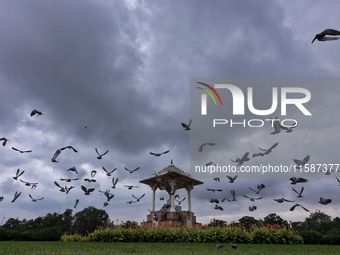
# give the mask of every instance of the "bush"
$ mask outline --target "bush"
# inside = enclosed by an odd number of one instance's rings
[[[299,232],[299,234],[302,237],[305,244],[320,244],[322,243],[323,235],[321,233],[314,231],[309,230],[306,230]]]

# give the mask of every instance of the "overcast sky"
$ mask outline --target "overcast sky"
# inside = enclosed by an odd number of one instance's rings
[[[1,91],[0,110],[1,121],[0,136],[9,139],[7,145],[0,148],[0,194],[4,199],[0,204],[0,219],[15,217],[30,219],[71,208],[75,213],[89,206],[106,209],[111,219],[143,221],[151,208],[152,189],[138,182],[168,166],[173,158],[174,165],[188,173],[190,166],[190,131],[183,131],[181,123],[190,121],[190,78],[339,78],[340,41],[311,42],[316,34],[328,28],[339,29],[340,19],[337,8],[337,1],[216,1],[100,1],[33,1],[4,1],[0,3],[0,87]],[[278,204],[272,199],[283,197],[297,201],[311,211],[320,210],[334,217],[340,214],[339,185],[333,174],[332,178],[312,179],[303,185],[297,184],[295,188],[305,187],[304,198],[297,199],[288,179],[241,178],[230,184],[226,178],[217,183],[210,178],[199,179],[205,183],[194,188],[192,195],[192,207],[198,222],[207,223],[213,218],[235,221],[246,215],[262,219],[273,211],[287,220],[303,220],[310,215],[300,208],[289,211],[293,203]],[[321,84],[310,87],[312,98],[308,106],[314,116],[289,134],[301,147],[294,146],[296,154],[292,152],[284,134],[271,139],[269,129],[244,134],[242,128],[229,133],[230,147],[224,148],[228,159],[235,159],[248,150],[253,153],[257,146],[271,146],[275,141],[280,143],[268,157],[279,158],[285,152],[286,163],[294,157],[310,155],[312,163],[338,163],[338,88]],[[119,179],[116,189],[110,189],[115,196],[107,207],[102,207],[106,197],[97,191],[111,188],[111,178],[105,175],[102,166],[109,170],[117,169],[113,176]],[[238,202],[223,203],[224,211],[216,211],[209,201],[211,197],[222,198],[229,195],[232,188],[236,191]],[[248,187],[256,187],[261,182],[267,186],[260,194],[264,199],[252,203],[240,194],[253,195]],[[61,193],[53,181],[66,185],[60,178],[81,178],[68,185],[77,186],[68,194]],[[17,170],[25,171],[20,180],[39,183],[35,190],[18,181],[12,180]],[[59,163],[50,163],[55,150],[71,144],[79,153],[64,149],[58,157]],[[91,195],[85,196],[79,185],[97,189]],[[96,183],[87,183],[82,179],[91,177],[91,170],[96,170]],[[157,191],[156,210],[164,204],[158,198],[167,194],[163,191]],[[129,205],[125,202],[146,193],[141,202]],[[318,203],[320,196],[332,199],[332,203],[325,206]],[[223,194],[210,194],[206,188],[224,188]],[[160,152],[170,149],[170,153],[155,158],[148,152]],[[110,150],[101,160],[97,160],[96,147],[100,153]],[[30,117],[32,109],[42,111],[44,115]],[[14,151],[11,147],[33,151],[27,154]],[[78,169],[79,175],[65,170],[74,166]],[[16,191],[23,192],[15,202],[11,203]],[[138,189],[128,190],[123,185],[139,185]],[[258,205],[257,211],[249,212],[248,205]],[[29,194],[36,198],[45,197],[36,203],[31,201]],[[72,209],[76,198],[80,200],[77,209]],[[141,169],[130,174],[123,169]],[[186,192],[179,189],[178,194],[184,199]],[[192,129],[199,128],[193,119]],[[187,211],[187,203],[183,202],[183,209]]]

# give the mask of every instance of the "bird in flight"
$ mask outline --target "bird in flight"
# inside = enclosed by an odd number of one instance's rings
[[[42,112],[35,109],[31,112],[30,116],[35,116],[33,115],[40,116],[44,114]]]
[[[229,179],[229,183],[234,183],[234,182],[238,176],[239,175],[236,175],[233,177],[227,175],[226,177]]]
[[[112,187],[114,190],[118,181],[118,178],[116,178],[116,181],[114,177],[112,177]]]
[[[76,199],[75,202],[74,207],[75,209],[78,204],[79,202],[79,199]]]
[[[308,154],[303,160],[295,159],[293,159],[296,164],[297,164],[296,169],[300,169],[302,167],[309,161],[310,157]]]
[[[325,30],[315,36],[311,43],[312,44],[315,40],[322,41],[338,40],[340,38],[338,37],[334,37],[340,35],[340,31],[332,29],[325,29]],[[328,35],[330,36],[327,36]]]
[[[214,208],[215,210],[219,210],[223,211],[224,210],[223,207],[220,206],[216,204]]]
[[[4,141],[2,143],[3,146],[5,146],[9,140],[7,138],[3,137],[1,139],[0,137],[0,141]]]
[[[74,171],[72,172],[78,173],[75,167],[75,166],[72,167],[66,170],[69,171]]]
[[[81,185],[81,189],[85,192],[85,195],[90,195],[90,192],[92,192],[96,189],[95,188],[91,188],[87,189],[85,186]]]
[[[112,176],[110,175],[118,169],[116,168],[109,172],[104,168],[106,167],[102,167],[102,168],[105,172],[107,176]]]
[[[31,186],[31,189],[35,189],[37,187],[38,183],[33,183],[24,181],[20,179],[19,180],[25,184],[27,186]]]
[[[130,170],[125,167],[123,168],[130,173],[134,173],[132,172],[136,171],[140,169],[140,167],[135,168],[134,170]]]
[[[18,169],[16,173],[16,176],[12,177],[14,180],[17,180],[19,176],[20,177],[25,171],[22,171],[20,174],[20,169]]]
[[[165,151],[161,153],[157,153],[149,152],[150,154],[155,156],[158,157],[162,155],[163,154],[165,154],[169,152],[169,150],[168,150],[166,151]]]
[[[237,201],[236,198],[235,190],[231,190],[230,192],[231,192],[233,198],[232,201]]]
[[[242,193],[243,196],[249,199],[251,200],[249,201],[255,202],[255,200],[258,200],[263,198],[261,197],[256,198],[254,197],[250,197],[243,194]]]
[[[21,192],[16,191],[14,195],[14,197],[12,201],[10,202],[14,203],[16,200],[21,194]]]
[[[253,211],[257,209],[257,206],[249,206],[249,211]]]
[[[190,119],[189,124],[181,123],[181,124],[185,131],[187,131],[191,130],[190,126],[192,122],[192,119]]]
[[[256,193],[256,194],[260,194],[259,193],[263,188],[265,188],[265,185],[263,184],[258,184],[257,186],[257,190],[255,190],[249,187],[249,189]]]
[[[211,189],[209,188],[206,190],[214,192],[216,191],[221,192],[224,190],[220,189]]]
[[[302,194],[304,190],[304,187],[302,187],[299,193],[298,191],[297,191],[293,188],[292,188],[294,192],[295,192],[299,195],[296,197],[301,198],[303,197]]]
[[[145,196],[145,192],[141,197],[138,198],[132,194],[132,195],[136,200],[136,202],[140,202],[140,199],[144,197]]]
[[[280,198],[278,199],[272,199],[275,201],[279,203],[288,202],[293,202],[295,201],[291,201],[284,198]]]
[[[291,178],[290,178],[292,186],[293,185],[294,185],[298,183],[303,183],[308,182],[308,180],[304,178],[298,177],[293,177]]]
[[[299,204],[296,204],[290,208],[290,211],[293,211],[295,208],[296,207],[300,206],[302,208],[306,211],[309,212],[309,210],[304,207],[303,206]]]
[[[268,149],[264,149],[257,147],[261,150],[265,152],[262,154],[266,155],[269,154],[272,150],[273,149],[279,144],[278,142],[273,145]]]
[[[103,156],[108,153],[108,150],[102,154],[99,153],[96,147],[95,150],[98,155],[97,159],[102,159],[102,155]]]
[[[21,153],[29,153],[33,151],[31,150],[27,150],[23,151],[25,150],[20,150],[14,147],[12,147],[13,150],[18,151]]]
[[[231,160],[232,162],[237,163],[238,163],[237,167],[238,166],[242,165],[245,161],[249,161],[250,158],[248,158],[249,152],[246,152],[243,156],[242,158],[238,158],[235,160]]]
[[[36,199],[34,198],[29,194],[29,196],[32,200],[34,202],[38,202],[36,201],[40,200],[44,199],[44,197]]]
[[[179,206],[186,198],[185,196],[182,200],[179,200],[175,199],[178,203]]]
[[[73,178],[75,179],[67,178],[60,178],[61,181],[71,182],[73,180],[79,180],[79,178]]]
[[[336,176],[335,176],[339,184],[340,187],[340,179]]]
[[[332,200],[331,199],[327,199],[320,197],[319,203],[325,205],[326,205],[332,202]]]
[[[198,151],[201,152],[203,151],[203,147],[206,145],[215,146],[215,143],[202,143],[199,148]]]
[[[78,152],[74,147],[69,145],[70,146],[66,146],[62,148],[60,148],[60,150],[71,149],[76,153]]]
[[[132,190],[132,188],[137,188],[140,186],[127,185],[123,185],[126,187],[130,190]]]

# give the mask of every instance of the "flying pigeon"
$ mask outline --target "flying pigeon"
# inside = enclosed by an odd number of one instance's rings
[[[229,179],[229,183],[234,183],[234,182],[238,176],[239,175],[236,175],[233,177],[227,175],[226,177]]]
[[[253,211],[257,209],[257,206],[249,206],[249,211]]]
[[[118,181],[118,178],[116,178],[116,181],[114,177],[112,177],[112,187],[114,190]]]
[[[33,115],[40,116],[44,114],[42,112],[35,109],[31,112],[30,116],[35,116]]]
[[[67,178],[60,178],[61,181],[71,182],[73,180],[79,180],[79,178],[73,178],[75,179]]]
[[[257,190],[255,190],[249,187],[249,189],[256,193],[256,194],[260,194],[259,193],[263,188],[265,188],[265,185],[263,184],[258,184],[257,186]]]
[[[280,198],[278,199],[272,199],[275,201],[279,203],[288,202],[293,202],[295,201],[291,201],[284,198]]]
[[[36,202],[39,200],[41,200],[45,198],[43,197],[38,199],[34,199],[29,193],[29,197],[33,200],[31,201]]]
[[[72,149],[76,154],[78,152],[74,147],[69,145],[70,146],[66,146],[62,148],[60,148],[61,151],[67,149]]]
[[[243,194],[242,193],[243,196],[249,199],[251,200],[249,201],[255,202],[255,200],[263,199],[261,198],[263,197],[256,198],[247,196]]]
[[[216,181],[216,182],[220,182],[220,178],[219,177],[216,177],[212,179]]]
[[[85,186],[81,185],[81,189],[86,193],[83,194],[88,195],[90,195],[90,192],[92,192],[96,189],[95,188],[91,188],[87,189]]]
[[[320,197],[320,199],[319,203],[325,205],[326,205],[332,202],[332,200],[331,199],[327,199]]]
[[[337,40],[340,38],[338,37],[330,37],[325,35],[335,36],[339,36],[340,35],[340,31],[339,31],[332,29],[327,29],[321,32],[322,33],[316,34],[316,35],[312,41],[311,44],[317,39],[319,41],[324,41]]]
[[[3,146],[5,146],[9,140],[4,137],[2,137],[1,139],[0,137],[0,141],[4,141],[2,143]]]
[[[127,185],[123,185],[126,187],[130,190],[132,190],[132,188],[137,188],[140,186]]]
[[[191,130],[190,126],[192,121],[192,119],[190,119],[189,124],[181,123],[181,124],[185,131],[187,131]]]
[[[231,192],[233,198],[232,201],[237,201],[236,198],[235,190],[231,190],[230,192]]]
[[[140,202],[140,199],[144,197],[145,196],[145,192],[141,197],[138,198],[132,194],[132,195],[136,200],[136,202]]]
[[[96,180],[94,179],[85,178],[84,181],[91,182],[96,182]]]
[[[293,185],[294,185],[298,183],[303,183],[308,182],[308,180],[304,178],[298,177],[293,177],[291,178],[290,178],[292,186]]]
[[[21,192],[16,191],[14,195],[14,197],[12,201],[10,202],[14,203],[16,200],[21,194]]]
[[[176,200],[178,203],[179,206],[186,198],[185,196],[183,199],[179,201],[180,200]]]
[[[135,171],[139,170],[141,168],[139,167],[135,168],[134,170],[130,170],[125,167],[123,168],[130,173],[130,174],[134,172]]]
[[[103,167],[102,168],[105,172],[107,176],[112,176],[110,175],[118,169],[116,168],[109,172]]]
[[[296,164],[297,164],[296,169],[300,169],[302,167],[309,161],[310,157],[309,155],[307,156],[302,160],[294,159],[293,159]]]
[[[224,209],[220,206],[219,206],[216,204],[214,208],[215,210],[219,210],[223,211]]]
[[[78,204],[79,202],[79,199],[76,199],[75,202],[74,207],[75,209]]]
[[[201,144],[198,150],[200,152],[202,152],[203,151],[203,147],[206,145],[215,146],[215,143],[205,143]]]
[[[224,190],[220,189],[210,189],[210,188],[206,190],[214,192],[216,191],[221,192]]]
[[[76,186],[71,186],[69,187],[65,186],[65,194],[68,194],[70,190],[74,188]]]
[[[102,155],[103,156],[108,153],[108,150],[102,154],[99,153],[96,147],[95,150],[98,155],[97,159],[102,159]]]
[[[163,154],[165,154],[169,152],[169,150],[168,150],[166,151],[165,151],[161,153],[157,153],[149,152],[150,154],[155,156],[158,157],[162,155]]]
[[[277,142],[268,149],[263,149],[259,147],[258,148],[263,151],[266,151],[262,154],[266,155],[269,154],[272,150],[273,149],[280,143]]]
[[[22,171],[20,174],[20,169],[18,169],[16,173],[16,176],[12,177],[14,180],[17,180],[19,176],[20,177],[25,171]]]
[[[56,159],[59,155],[61,152],[61,151],[59,148],[54,154],[51,160],[52,163],[57,163],[58,161]]]
[[[75,166],[72,167],[66,170],[69,171],[74,171],[72,172],[78,173],[75,167]]]
[[[20,179],[19,180],[25,184],[27,186],[31,186],[31,189],[35,189],[37,187],[38,183],[33,183],[24,181]]]
[[[55,181],[54,180],[54,184],[58,187],[59,187],[61,192],[65,192],[65,188],[61,186]]]
[[[31,150],[27,150],[23,151],[25,150],[20,150],[14,147],[12,147],[13,150],[18,151],[21,153],[29,153],[33,151]]]
[[[216,199],[211,198],[210,203],[219,203],[219,201],[220,200]]]
[[[298,191],[297,191],[293,188],[292,188],[294,192],[295,192],[299,195],[296,197],[301,198],[303,197],[302,194],[304,190],[304,187],[302,187],[299,193]]]
[[[338,177],[336,176],[335,176],[339,184],[340,187],[340,181]]]
[[[238,166],[242,165],[245,161],[249,161],[250,158],[248,158],[249,152],[246,152],[243,156],[242,158],[238,158],[235,160],[231,160],[232,162],[239,163],[237,166]]]
[[[309,212],[309,210],[304,207],[303,206],[299,204],[296,204],[290,208],[290,211],[292,211],[296,208],[295,207],[299,206],[303,208],[305,211]]]
[[[274,131],[269,134],[276,134],[280,133],[281,129],[281,127],[279,119],[276,117],[275,118],[272,122],[272,126],[274,127]]]
[[[136,203],[136,201],[127,201],[129,202],[125,202],[129,204]]]

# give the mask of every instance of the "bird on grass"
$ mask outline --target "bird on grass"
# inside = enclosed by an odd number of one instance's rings
[[[237,243],[235,242],[232,246],[233,249],[237,249],[238,247]]]
[[[334,37],[340,35],[340,31],[332,29],[326,29],[320,33],[316,34],[316,35],[312,41],[311,44],[316,40],[320,41],[324,41],[337,40],[340,38],[338,37]],[[331,36],[326,36],[329,35]]]
[[[219,248],[223,248],[223,246],[219,244],[218,245],[215,241],[214,243],[216,248],[221,249]]]

